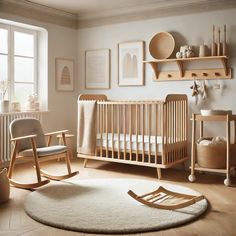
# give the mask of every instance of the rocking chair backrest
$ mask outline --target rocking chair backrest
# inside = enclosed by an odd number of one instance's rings
[[[38,147],[45,147],[46,145],[46,143],[43,131],[39,120],[32,118],[24,118],[22,119],[16,119],[12,121],[9,128],[10,132],[11,138],[15,138],[23,136],[32,135],[34,134],[38,136],[35,139],[37,148]],[[31,149],[31,147],[32,147],[29,139],[24,139],[19,142],[18,151],[21,152],[22,150]]]

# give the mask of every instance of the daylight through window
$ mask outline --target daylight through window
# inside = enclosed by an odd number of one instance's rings
[[[20,102],[23,107],[28,96],[33,94],[37,94],[37,31],[22,28],[8,25],[0,24],[0,81],[9,81],[7,90],[5,94],[1,91],[1,99],[9,100],[12,102]]]

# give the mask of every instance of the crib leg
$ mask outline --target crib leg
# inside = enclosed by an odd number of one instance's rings
[[[157,173],[159,181],[161,178],[161,168],[157,168]]]
[[[84,159],[83,166],[85,169],[87,164],[87,159]]]

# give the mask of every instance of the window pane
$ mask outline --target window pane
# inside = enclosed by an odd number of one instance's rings
[[[33,35],[19,32],[14,32],[14,55],[18,55],[25,56],[33,57],[34,55],[34,37]]]
[[[8,56],[4,55],[0,55],[0,80],[5,80],[9,79],[8,76]]]
[[[17,82],[33,82],[34,80],[34,59],[28,58],[15,57],[14,62],[14,81]]]
[[[16,83],[15,83],[14,87],[15,95],[14,93],[14,97],[13,101],[14,100],[21,103],[22,108],[24,108],[27,101],[28,96],[32,94],[34,94],[33,85],[33,84]]]
[[[0,53],[2,53],[7,54],[8,52],[8,30],[4,29],[0,29]]]

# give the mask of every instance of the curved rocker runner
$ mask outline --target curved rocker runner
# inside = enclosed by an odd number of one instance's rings
[[[173,210],[186,207],[191,205],[205,198],[204,197],[203,195],[197,196],[179,193],[168,190],[161,186],[158,189],[152,192],[139,196],[136,194],[131,190],[127,192],[131,197],[145,205],[156,208],[161,209]]]

